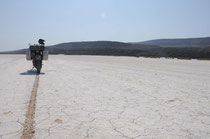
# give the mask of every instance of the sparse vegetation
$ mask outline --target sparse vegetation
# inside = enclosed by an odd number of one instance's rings
[[[183,57],[179,57],[176,59],[185,60],[191,60],[192,58]]]
[[[210,60],[210,58],[198,58],[198,60]]]

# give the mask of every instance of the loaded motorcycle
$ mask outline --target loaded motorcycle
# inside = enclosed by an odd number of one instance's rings
[[[39,44],[31,45],[30,45],[29,49],[26,53],[26,59],[28,60],[32,60],[33,67],[34,66],[37,70],[37,74],[40,74],[42,66],[42,60],[48,60],[48,51],[45,50],[45,40],[41,39],[38,40]]]

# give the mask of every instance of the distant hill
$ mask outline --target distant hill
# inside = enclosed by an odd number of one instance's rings
[[[50,54],[57,54],[76,55],[104,55],[123,56],[141,56],[158,55],[156,54],[160,52],[157,50],[161,47],[157,46],[140,44],[135,44],[119,42],[107,41],[89,41],[87,42],[77,42],[63,43],[51,46],[47,46],[46,49],[47,50],[48,50]],[[26,49],[23,49],[21,50],[5,52],[3,53],[7,54],[24,54],[26,53]]]
[[[152,54],[156,53],[155,50],[156,49],[161,48],[158,46],[148,45],[138,44],[134,44],[118,42],[108,41],[93,41],[91,42],[78,42],[64,43],[52,46],[47,47],[47,50],[52,54],[61,54],[80,55],[112,55],[125,56],[144,55]]]
[[[0,54],[25,54],[27,50],[28,49],[22,49],[18,50],[10,51],[0,52]]]
[[[203,38],[195,38],[179,39],[161,39],[153,40],[145,41],[137,43],[138,44],[153,45],[157,45],[163,47],[197,47],[210,46],[210,37],[207,37]]]
[[[49,52],[49,54],[54,54],[77,55],[99,55],[122,56],[133,56],[137,57],[141,56],[150,57],[175,57],[198,58],[210,58],[210,46],[208,42],[209,38],[200,38],[196,39],[169,39],[155,40],[138,43],[125,43],[121,42],[105,41],[95,41],[81,42],[77,42],[63,43],[51,46],[47,46],[46,48]],[[5,52],[3,53],[5,54],[25,54],[27,50],[28,49],[23,49],[21,50]]]

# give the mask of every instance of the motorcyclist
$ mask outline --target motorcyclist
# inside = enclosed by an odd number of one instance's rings
[[[43,58],[43,52],[45,48],[41,49],[43,50],[31,50],[31,57],[33,60],[36,55],[40,55],[42,60]],[[38,42],[40,46],[45,47],[44,44],[45,46],[45,40],[41,39],[39,39]]]

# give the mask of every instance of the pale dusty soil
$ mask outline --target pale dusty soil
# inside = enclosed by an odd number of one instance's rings
[[[123,57],[87,56],[60,56],[50,56],[48,61],[44,63],[42,73],[39,77],[39,84],[36,101],[35,118],[35,138],[40,139],[59,139],[64,138],[81,139],[86,138],[103,139],[146,138],[144,139],[156,138],[160,139],[167,138],[209,138],[210,132],[210,61],[159,59],[154,59]],[[26,56],[11,55],[0,55],[0,122],[0,139],[13,138],[19,138],[22,134],[23,126],[30,96],[35,78],[35,74],[29,74],[25,72],[31,68],[31,63],[24,60]]]
[[[20,138],[23,128],[25,120],[25,116],[33,84],[34,80],[34,76],[21,75],[21,73],[27,72],[27,70],[31,68],[31,63],[27,62],[24,58],[26,58],[22,55],[0,55],[0,139],[15,139]]]

